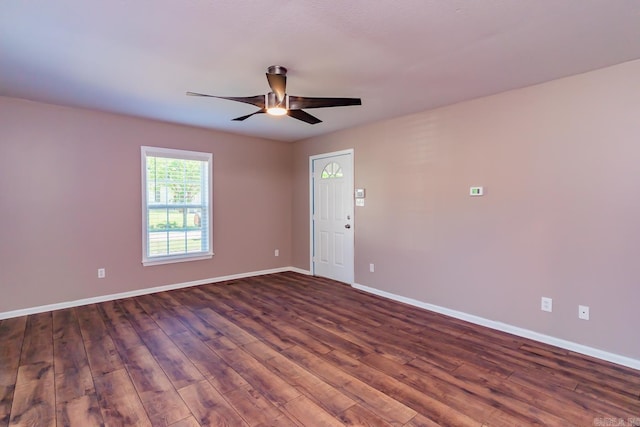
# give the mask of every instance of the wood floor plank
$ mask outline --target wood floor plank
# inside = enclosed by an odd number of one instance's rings
[[[106,328],[116,346],[120,352],[124,352],[128,349],[138,346],[143,345],[143,343],[136,331],[129,321],[126,314],[116,301],[108,301],[98,305],[98,310],[102,317]]]
[[[290,347],[297,344],[289,337],[276,328],[272,328],[265,320],[258,318],[249,318],[243,315],[236,316],[234,312],[226,315],[229,319],[243,328],[253,335],[261,337],[261,341],[268,342],[270,346],[279,351]]]
[[[434,421],[420,414],[418,414],[403,426],[405,427],[438,427],[441,425]]]
[[[96,394],[87,394],[67,402],[60,402],[56,404],[57,409],[56,414],[57,426],[81,426],[85,427],[104,426],[104,422]]]
[[[0,324],[0,336],[2,340],[2,345],[0,345],[0,385],[5,386],[14,385],[20,361],[20,356],[24,339],[27,320],[27,316],[22,316],[14,318],[2,320]]]
[[[521,415],[528,424],[561,425],[565,424],[584,425],[592,421],[593,416],[584,412],[582,408],[572,402],[553,398],[544,393],[529,387],[500,379],[480,369],[463,366],[453,373],[471,387],[477,388],[478,386],[492,391],[492,395],[500,404],[503,413]]]
[[[224,314],[236,312],[252,317],[260,318],[274,316],[283,320],[293,320],[296,316],[285,304],[275,301],[271,298],[267,298],[260,291],[254,288],[258,284],[251,281],[243,280],[233,281],[234,286],[221,286],[211,285],[202,287],[203,293],[211,296],[206,300],[220,312],[220,304],[225,307]]]
[[[245,420],[249,426],[271,425],[275,419],[279,420],[278,426],[283,425],[297,425],[257,390],[248,385],[246,386],[237,388],[224,394],[225,398]]]
[[[29,315],[25,327],[25,332],[11,409],[10,425],[55,425],[55,397],[53,359],[53,335],[52,312]]]
[[[387,332],[382,328],[364,327],[358,324],[356,329],[349,326],[349,322],[345,323],[336,323],[329,321],[323,317],[316,317],[313,322],[328,331],[352,342],[366,349],[367,353],[373,353],[382,354],[400,363],[405,363],[415,358],[415,351],[407,349],[402,346],[397,345],[397,333]]]
[[[520,413],[520,401],[509,401],[509,396],[501,395],[496,389],[483,386],[461,380],[455,376],[455,373],[424,361],[418,358],[406,365],[401,365],[380,355],[371,354],[359,361],[390,376],[420,392],[444,403],[448,406],[481,421],[486,421],[495,411],[495,407],[500,407],[504,415],[500,418],[501,422],[493,424],[509,426],[535,423],[537,419],[531,419],[527,416]],[[480,369],[474,365],[469,365],[471,369]],[[496,377],[505,380],[500,374]]]
[[[81,332],[85,341],[100,341],[108,332],[102,318],[99,313],[97,304],[88,304],[90,305],[79,306],[74,309],[77,317]]]
[[[599,370],[590,360],[579,355],[575,355],[568,362],[567,357],[568,351],[559,349],[560,351],[535,345],[528,345],[524,344],[519,350],[523,358],[527,359],[532,358],[540,363],[556,372],[563,372],[572,379],[576,379],[579,383],[598,388],[605,388],[607,392],[614,393],[629,397],[633,400],[637,400],[637,394],[627,391],[627,385],[637,377],[631,374],[624,378],[618,376],[616,370],[612,369],[605,371]]]
[[[590,384],[579,384],[576,388],[576,393],[592,398],[594,400],[605,403],[612,408],[611,412],[624,415],[628,418],[637,417],[640,412],[640,398],[638,394],[632,395],[629,393],[621,393],[618,391],[609,389],[605,386],[594,386]]]
[[[20,358],[25,332],[27,320],[27,316],[22,316],[17,318],[5,319],[0,322],[0,336],[2,344],[0,346],[0,426],[7,426],[9,422]]]
[[[179,396],[177,391],[168,378],[147,347],[142,345],[128,349],[123,357],[124,363],[149,418],[154,425],[169,425],[186,417],[191,413]]]
[[[610,369],[597,368],[590,366],[581,366],[583,359],[582,355],[574,355],[568,360],[564,360],[557,355],[551,357],[543,351],[534,352],[508,349],[501,349],[500,353],[490,349],[478,355],[482,358],[491,358],[506,364],[511,364],[518,366],[520,370],[533,370],[544,375],[552,375],[565,381],[575,381],[579,384],[574,388],[577,395],[583,394],[592,397],[596,400],[610,401],[612,405],[620,405],[620,409],[630,409],[632,413],[640,411],[640,400],[637,395],[640,387],[634,383],[637,373],[631,369],[629,374],[630,382],[625,385],[620,378],[612,378],[611,372],[620,368],[613,364]]]
[[[100,409],[106,426],[123,426],[150,427],[152,424],[148,417],[146,412],[131,380],[127,371],[123,368],[94,378],[97,392]]]
[[[222,393],[224,393],[249,384],[236,371],[223,360],[207,345],[189,332],[185,332],[171,336],[172,340],[183,352],[206,379],[208,379],[213,386]]]
[[[203,425],[292,426],[342,425],[373,426],[454,426],[589,425],[600,422],[630,423],[640,417],[640,371],[603,361],[368,294],[332,280],[288,272],[238,279],[0,321],[0,425],[163,426],[191,427]]]
[[[9,425],[14,426],[56,426],[55,399],[54,375],[52,360],[20,365],[18,373],[13,400]]]
[[[117,301],[117,303],[124,313],[132,326],[139,334],[146,331],[157,329],[160,327],[138,302],[138,298],[135,299],[126,299]]]
[[[172,299],[184,306],[189,306],[194,311],[207,308],[211,308],[211,301],[207,299],[203,299],[197,292],[193,292],[193,288],[187,288],[185,289],[180,289],[170,293]],[[231,310],[231,308],[226,306],[223,302],[219,301],[216,304],[216,310],[220,312]],[[217,284],[217,286],[227,286],[226,281],[221,284]]]
[[[187,386],[178,391],[183,400],[187,404],[197,421],[204,426],[246,426],[248,425],[240,415],[236,412],[216,389],[208,382],[208,381],[204,380]]]
[[[479,418],[474,417],[475,413],[469,415],[439,400],[426,395],[420,391],[399,381],[392,377],[374,369],[347,355],[335,350],[323,357],[363,382],[412,409],[427,416],[440,424],[462,426],[477,426],[488,413],[482,413]]]
[[[226,318],[246,331],[253,336],[259,336],[262,341],[266,341],[273,347],[279,350],[287,348],[296,344],[288,336],[270,325],[268,319],[265,319],[264,316],[255,316],[251,317],[243,311],[238,311],[234,310],[223,314]],[[245,307],[249,304],[237,304],[233,306]]]
[[[10,418],[15,388],[15,380],[12,380],[14,384],[10,385],[0,385],[0,427],[5,427],[9,425]]]
[[[344,411],[338,418],[344,425],[348,426],[371,427],[392,427],[392,425],[360,405],[353,405]]]
[[[269,327],[278,334],[286,336],[297,345],[319,354],[327,353],[332,350],[332,347],[315,338],[293,324],[280,320],[274,317],[266,317],[269,323]]]
[[[288,297],[285,293],[279,302],[277,302],[277,307],[282,307],[284,303],[294,315],[293,322],[298,330],[302,331],[305,335],[312,338],[317,342],[327,343],[331,343],[331,348],[337,348],[348,354],[358,357],[374,350],[355,335],[346,333],[339,327],[333,327],[327,323],[324,328],[317,320],[314,315],[308,315],[313,310],[310,306],[305,310],[296,310],[292,304],[287,304]],[[324,311],[323,313],[328,315],[329,311]]]
[[[163,295],[162,298],[163,302],[170,304],[179,304],[170,308],[171,310],[180,321],[187,329],[189,331],[197,336],[201,341],[214,340],[223,335],[216,328],[197,315],[194,311],[182,306],[169,295]]]
[[[284,351],[287,357],[316,375],[335,388],[340,389],[351,398],[358,402],[383,419],[392,424],[404,424],[416,415],[416,411],[347,373],[341,369],[338,369],[318,356],[300,347],[293,347]]]
[[[56,395],[56,401],[59,403],[72,401],[86,395],[94,395],[95,391],[93,379],[76,315],[73,309],[53,311],[53,330],[54,364]]]
[[[170,310],[163,306],[161,302],[157,299],[155,294],[153,295],[145,295],[138,297],[138,302],[145,311],[159,326],[166,334],[170,336],[179,333],[185,332],[187,329],[174,314]]]
[[[383,356],[375,354],[371,354],[360,360],[363,365],[357,364],[352,368],[360,371],[360,375],[364,378],[377,374],[372,368],[416,390],[424,395],[443,403],[451,408],[464,413],[481,422],[495,409],[493,405],[497,404],[485,390],[471,389],[464,383],[456,378],[446,370],[430,365],[428,369],[419,369],[411,365],[403,365]],[[513,424],[520,424],[525,420],[513,418]],[[490,398],[486,398],[487,393]]]
[[[604,418],[611,418],[623,416],[628,417],[632,416],[628,409],[616,409],[616,405],[612,405],[605,400],[582,394],[576,389],[577,385],[571,389],[566,386],[574,382],[569,379],[563,381],[550,375],[546,372],[541,372],[537,370],[532,370],[525,372],[516,371],[509,379],[509,381],[520,385],[526,390],[531,387],[537,392],[546,393],[550,399],[557,400],[560,405],[566,408],[562,415],[566,417],[573,412],[573,417],[578,420],[588,421],[591,414],[584,416],[584,408],[589,408],[591,413]]]
[[[294,279],[278,280],[278,276],[271,276],[264,281],[265,287],[257,290],[267,290],[258,294],[274,303],[281,298],[274,298],[281,295],[293,298],[292,304],[306,308],[317,317],[322,317],[337,324],[346,324],[355,317],[359,319],[361,325],[377,328],[384,325],[386,319],[379,319],[369,316],[369,312],[354,295],[353,288],[343,285],[332,286],[331,288],[325,287],[313,289],[313,293],[306,290],[310,284]],[[256,295],[255,287],[252,283],[247,281],[242,291]],[[299,292],[291,293],[292,284],[302,285]],[[279,295],[273,294],[272,288],[280,291]],[[362,311],[357,310],[362,306]]]
[[[205,379],[203,375],[189,359],[160,328],[149,330],[141,331],[140,334],[147,347],[167,376],[175,388],[178,389],[190,384],[201,381]]]
[[[20,357],[20,365],[26,365],[46,362],[52,364],[53,362],[53,341],[52,312],[41,313],[28,316],[25,331],[25,337],[23,341],[22,349]]]
[[[241,347],[229,348],[221,348],[216,346],[214,351],[253,387],[260,390],[265,397],[276,406],[280,406],[299,396],[300,392],[277,375]],[[216,344],[209,342],[210,345]]]
[[[92,373],[94,376],[107,374],[123,368],[124,365],[112,339],[109,335],[105,335],[100,340],[85,341],[85,348]]]
[[[196,310],[196,314],[217,330],[217,331],[225,336],[238,345],[242,345],[258,341],[258,338],[247,332],[223,316],[208,308]]]
[[[190,416],[186,418],[170,425],[170,427],[199,427],[202,425],[192,416]]]
[[[97,308],[94,304],[89,306],[77,307],[75,310],[79,323],[90,368],[93,376],[99,376],[119,370],[124,367],[122,360]]]
[[[336,417],[337,417],[350,407],[356,405],[355,401],[344,394],[338,389],[326,383],[319,378],[278,352],[261,342],[247,344],[243,348],[252,354],[257,359],[270,368],[280,377],[300,391],[322,408]]]
[[[288,414],[298,421],[299,424],[305,426],[329,426],[342,427],[344,424],[318,406],[310,399],[303,395],[301,395],[296,398],[284,404],[284,406]]]

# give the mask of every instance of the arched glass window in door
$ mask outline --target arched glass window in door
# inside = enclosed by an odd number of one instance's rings
[[[334,162],[330,162],[332,163],[327,164],[323,170],[321,174],[321,179],[342,178],[343,176],[343,172],[341,167],[338,163]]]

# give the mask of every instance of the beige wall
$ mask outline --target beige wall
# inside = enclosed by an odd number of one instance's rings
[[[8,311],[165,285],[281,267],[291,266],[291,148],[290,144],[101,113],[0,97],[0,313]],[[216,255],[211,260],[145,267],[141,263],[141,190],[140,145],[188,149],[214,153],[213,247]],[[97,270],[100,266],[106,268],[107,278],[97,280]],[[274,257],[274,248],[280,249],[280,257]]]
[[[355,279],[359,284],[623,355],[640,360],[640,342],[635,331],[640,293],[640,119],[640,60],[586,74],[290,144],[107,114],[0,97],[0,312],[258,270],[290,266],[309,269],[308,155],[350,148],[355,148],[355,185],[367,189],[366,207],[356,208]],[[212,260],[148,267],[141,266],[140,145],[207,151],[214,153],[214,256]],[[541,295],[554,298],[554,313],[544,313],[539,310]],[[578,303],[591,306],[591,321],[577,320]],[[480,199],[467,196],[470,185],[483,185],[487,194]],[[105,266],[108,278],[99,281],[95,270]],[[376,273],[368,273],[368,263],[375,263]],[[280,249],[280,258],[273,257],[274,248]]]
[[[309,269],[309,231],[308,156],[348,148],[355,148],[355,186],[367,189],[366,205],[355,210],[355,283],[638,359],[640,351],[637,329],[640,294],[640,60],[585,74],[299,142],[294,145],[293,220],[293,262],[296,267]],[[578,304],[591,306],[591,321],[577,319]],[[553,313],[540,312],[540,297],[553,297]],[[469,198],[469,186],[484,185],[486,196]],[[369,273],[369,263],[375,263],[375,273]]]

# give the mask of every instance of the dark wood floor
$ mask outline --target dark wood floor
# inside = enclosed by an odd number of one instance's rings
[[[362,293],[337,282],[290,273],[284,273],[221,283],[4,320],[0,324],[0,425],[38,426],[163,426],[227,425],[232,426],[279,426],[370,425],[374,426],[493,425],[640,425],[640,372]]]

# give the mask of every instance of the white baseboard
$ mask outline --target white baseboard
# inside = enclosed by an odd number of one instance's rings
[[[363,291],[417,307],[449,316],[493,329],[552,345],[607,361],[640,370],[640,360],[616,354],[522,328],[424,302],[355,283],[352,283],[353,287]],[[282,272],[294,272],[306,275],[311,275],[310,271],[294,267],[282,267],[278,268],[223,276],[136,290],[132,291],[46,305],[4,312],[0,312],[0,320],[27,315],[115,300],[200,285]]]
[[[295,267],[290,267],[288,271],[294,272],[305,275],[312,275],[311,271]]]
[[[577,343],[536,332],[504,323],[487,319],[477,316],[401,296],[377,289],[355,283],[351,287],[376,295],[417,307],[486,327],[555,346],[578,353],[590,356],[621,365],[640,370],[640,360],[612,353]]]
[[[10,318],[62,309],[109,301],[138,296],[160,292],[207,284],[256,276],[292,271],[304,274],[310,273],[294,267],[282,267],[280,268],[250,272],[237,274],[204,279],[193,281],[154,287],[125,292],[94,297],[40,306],[16,310],[4,312],[0,312],[0,320]]]

